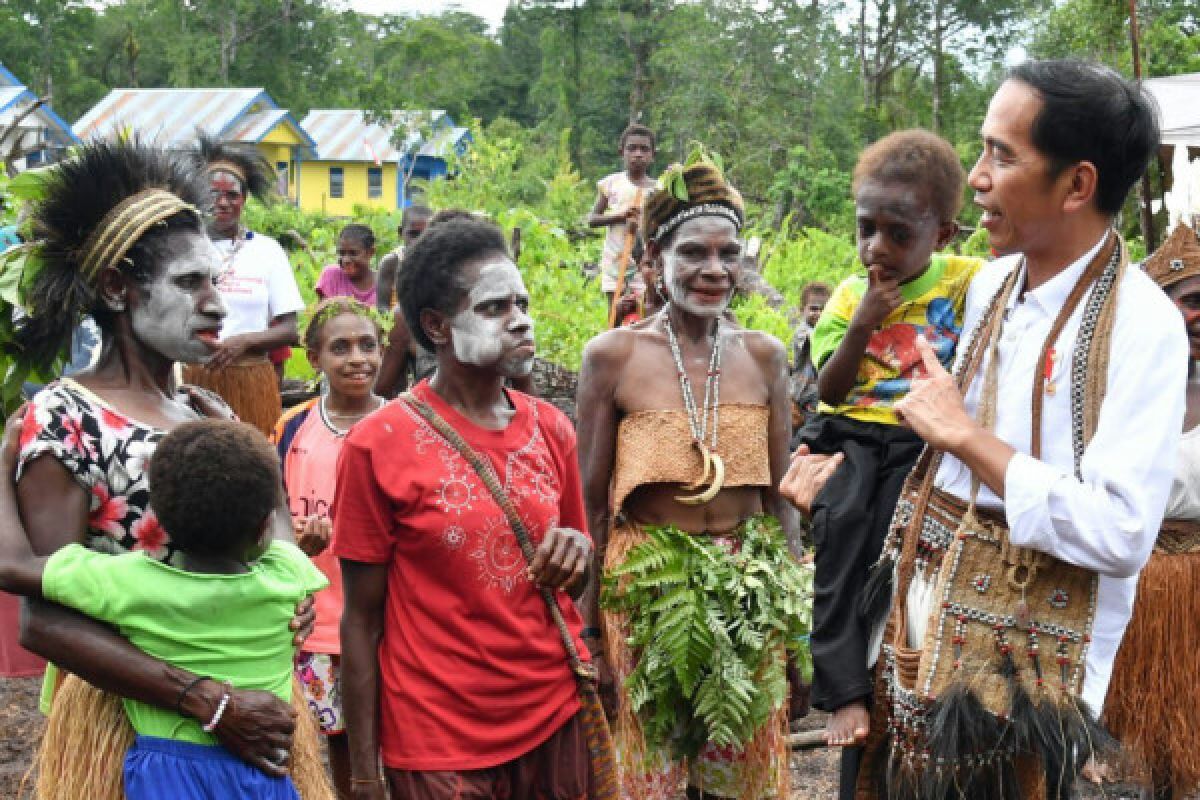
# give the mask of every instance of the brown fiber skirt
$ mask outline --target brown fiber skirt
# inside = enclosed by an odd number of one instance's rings
[[[135,735],[118,697],[95,688],[76,676],[68,675],[58,688],[34,765],[36,776],[35,800],[124,800],[123,773],[125,754],[134,741]],[[298,684],[293,683],[293,706],[297,712],[291,759],[291,777],[302,800],[335,800],[323,766],[317,723],[309,711]]]
[[[277,373],[271,363],[264,358],[237,364],[218,370],[200,366],[185,366],[183,370],[183,382],[204,388],[216,393],[229,405],[240,420],[254,426],[266,436],[270,435],[282,412]]]

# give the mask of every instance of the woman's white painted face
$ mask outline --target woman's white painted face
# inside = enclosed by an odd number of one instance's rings
[[[731,300],[741,268],[742,248],[737,238],[738,231],[731,221],[722,217],[705,215],[686,221],[672,235],[660,255],[666,291],[671,304],[690,314],[706,317],[718,317],[725,312]]]
[[[150,349],[171,360],[187,363],[199,363],[208,360],[217,346],[221,322],[226,312],[214,283],[219,256],[209,239],[201,233],[180,231],[169,234],[166,244],[167,255],[159,265],[158,272],[149,282],[131,290],[129,310],[133,331],[138,340]]]
[[[462,363],[483,367],[495,367],[499,373],[507,377],[524,377],[531,373],[535,355],[534,324],[528,314],[529,296],[518,269],[507,256],[495,255],[481,262],[477,268],[467,266],[462,277],[470,282],[464,306],[451,319],[451,337],[455,358]]]

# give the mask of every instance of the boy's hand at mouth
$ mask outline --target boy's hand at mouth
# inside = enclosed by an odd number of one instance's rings
[[[891,272],[878,264],[867,266],[868,287],[854,315],[857,322],[866,327],[878,328],[890,314],[900,306],[902,301],[898,282]]]

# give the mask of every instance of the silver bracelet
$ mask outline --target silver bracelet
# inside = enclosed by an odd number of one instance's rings
[[[232,688],[230,684],[227,682],[223,684],[223,693],[216,710],[211,720],[202,726],[202,730],[207,733],[211,733],[215,731],[230,701]]]

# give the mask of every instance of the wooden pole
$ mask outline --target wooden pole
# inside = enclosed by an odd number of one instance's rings
[[[628,222],[626,228],[622,251],[619,256],[617,263],[617,282],[610,307],[608,324],[609,328],[617,327],[617,305],[624,293],[628,263],[631,257],[636,235],[636,231],[628,227]],[[634,207],[641,208],[644,190],[638,187],[633,202]]]
[[[1157,247],[1156,235],[1153,222],[1151,184],[1148,164],[1141,178],[1141,191],[1140,226],[1147,253],[1153,252]],[[1129,0],[1129,28],[1134,79],[1140,84],[1142,80],[1142,72],[1140,58],[1139,32],[1136,0]]]

